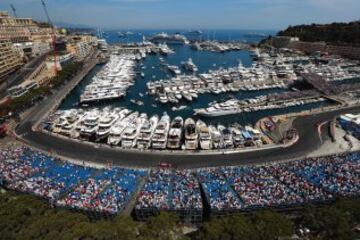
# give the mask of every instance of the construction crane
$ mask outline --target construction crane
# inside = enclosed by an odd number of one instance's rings
[[[56,76],[58,71],[57,66],[57,59],[56,42],[56,35],[54,25],[53,25],[48,13],[47,7],[44,1],[45,0],[41,0],[41,1],[45,14],[46,15],[48,24],[51,25],[52,31],[52,42],[53,48],[54,64],[54,68],[55,74]]]
[[[17,18],[16,10],[13,4],[10,4],[12,10],[15,18]]]

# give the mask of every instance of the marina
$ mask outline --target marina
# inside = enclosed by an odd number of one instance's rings
[[[267,116],[308,110],[340,104],[345,101],[332,94],[349,91],[349,79],[354,79],[360,75],[359,67],[352,62],[337,58],[326,59],[320,56],[306,56],[287,50],[274,51],[255,48],[231,50],[222,52],[208,50],[197,51],[179,35],[171,35],[157,34],[155,38],[136,43],[110,45],[108,63],[98,65],[70,94],[44,124],[48,131],[83,141],[96,142],[125,149],[133,149],[204,151],[208,150],[257,148],[277,143],[255,126],[256,121]],[[320,86],[316,81],[323,81],[327,83]],[[314,74],[322,79],[318,80],[313,79]]]
[[[207,124],[201,120],[196,121],[192,118],[186,118],[185,120],[180,116],[171,119],[167,113],[163,113],[161,117],[154,115],[149,118],[147,114],[120,108],[111,109],[107,107],[102,110],[96,108],[87,110],[80,109],[60,110],[51,115],[43,124],[43,128],[54,133],[77,139],[84,141],[98,142],[105,143],[111,146],[117,146],[125,149],[134,148],[140,149],[171,150],[200,150],[223,149],[242,148],[267,145],[272,143],[270,139],[257,129],[250,125],[242,126],[238,124],[233,124],[228,126]]]
[[[230,95],[240,100],[252,98],[273,93],[280,93],[286,91],[282,86],[279,88],[258,89],[251,87],[244,91],[240,90],[236,92],[221,92],[217,94],[204,92],[205,93],[194,92],[185,95],[174,92],[173,100],[178,101],[178,103],[170,104],[162,104],[152,95],[146,94],[148,90],[147,83],[164,79],[171,79],[171,72],[160,70],[161,62],[161,57],[156,54],[147,54],[144,60],[138,61],[134,71],[137,73],[135,77],[134,84],[128,89],[126,97],[119,98],[111,101],[92,102],[89,106],[82,106],[82,108],[95,107],[102,108],[107,106],[116,107],[121,107],[140,112],[146,113],[150,116],[157,115],[161,116],[165,111],[172,119],[179,115],[184,118],[191,117],[197,120],[199,116],[194,116],[193,109],[205,108],[210,103],[216,101],[224,101],[228,99]],[[175,45],[172,47],[176,50],[176,54],[163,57],[163,61],[167,64],[173,65],[181,67],[181,63],[191,58],[198,68],[198,74],[206,74],[211,70],[215,72],[221,67],[237,68],[240,59],[244,67],[249,67],[253,64],[249,51],[227,52],[222,54],[205,51],[201,52],[192,50],[188,45]],[[326,101],[325,102],[309,104],[302,106],[297,106],[286,109],[276,109],[267,111],[251,112],[234,117],[230,116],[221,119],[224,123],[229,124],[237,122],[244,125],[249,124],[254,124],[256,120],[267,115],[271,115],[314,108],[331,104]],[[102,65],[97,65],[89,74],[71,93],[63,102],[60,106],[61,110],[71,109],[78,106],[81,107],[79,96],[83,93],[83,89],[91,82],[93,77],[98,71],[102,69]],[[219,124],[219,118],[210,119],[202,119],[207,123]],[[180,77],[188,78],[197,77],[197,75],[191,75],[187,76],[180,75]],[[190,103],[185,97],[193,99]],[[140,76],[142,71],[144,76]],[[152,79],[154,75],[157,79]],[[226,61],[226,65],[222,64]],[[138,101],[144,102],[142,104]]]
[[[111,55],[108,63],[104,66],[102,70],[97,73],[92,79],[92,80],[85,88],[82,93],[80,97],[80,103],[114,99],[120,98],[125,96],[128,88],[134,84],[134,80],[135,75],[134,71],[135,63],[135,55],[129,54],[123,54],[121,55]]]

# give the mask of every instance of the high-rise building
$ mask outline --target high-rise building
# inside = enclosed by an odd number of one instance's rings
[[[44,24],[40,24],[34,21],[30,18],[16,18],[12,17],[6,12],[0,12],[0,39],[7,39],[14,43],[20,43],[34,41],[51,42],[51,38],[52,30],[50,25]]]
[[[25,42],[30,41],[31,39],[31,34],[29,28],[30,26],[34,26],[35,28],[36,24],[29,18],[13,18],[6,12],[0,12],[0,39],[7,39],[14,43]]]
[[[0,40],[0,81],[4,81],[4,80],[6,76],[14,71],[22,65],[22,59],[18,52],[14,48],[12,44],[9,40],[1,39]]]

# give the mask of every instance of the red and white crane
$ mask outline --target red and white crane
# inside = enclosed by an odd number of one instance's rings
[[[53,25],[48,13],[47,8],[47,7],[44,0],[41,0],[41,1],[45,14],[46,15],[48,24],[51,25],[52,31],[52,44],[53,48],[54,64],[54,68],[55,74],[56,76],[58,71],[57,66],[57,59],[56,42],[56,34],[54,25]]]

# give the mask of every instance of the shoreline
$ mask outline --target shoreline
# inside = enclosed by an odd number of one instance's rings
[[[182,151],[146,150],[114,148],[62,137],[55,136],[47,133],[39,129],[39,124],[55,109],[61,104],[64,99],[85,77],[88,73],[97,63],[92,59],[85,64],[82,72],[69,81],[68,85],[64,87],[34,108],[30,114],[24,118],[14,131],[15,136],[27,144],[38,149],[45,151],[52,151],[58,156],[65,159],[85,161],[97,165],[103,165],[110,164],[125,167],[135,167],[142,168],[155,167],[162,163],[181,168],[188,168],[209,167],[223,165],[239,165],[273,162],[281,160],[293,159],[300,156],[304,156],[313,151],[321,145],[315,125],[326,120],[331,119],[341,113],[351,110],[359,111],[359,105],[349,106],[331,106],[294,113],[283,114],[282,116],[292,117],[296,117],[293,127],[299,132],[296,140],[285,145],[274,145],[267,147],[247,149],[211,151],[193,151],[187,152]]]

